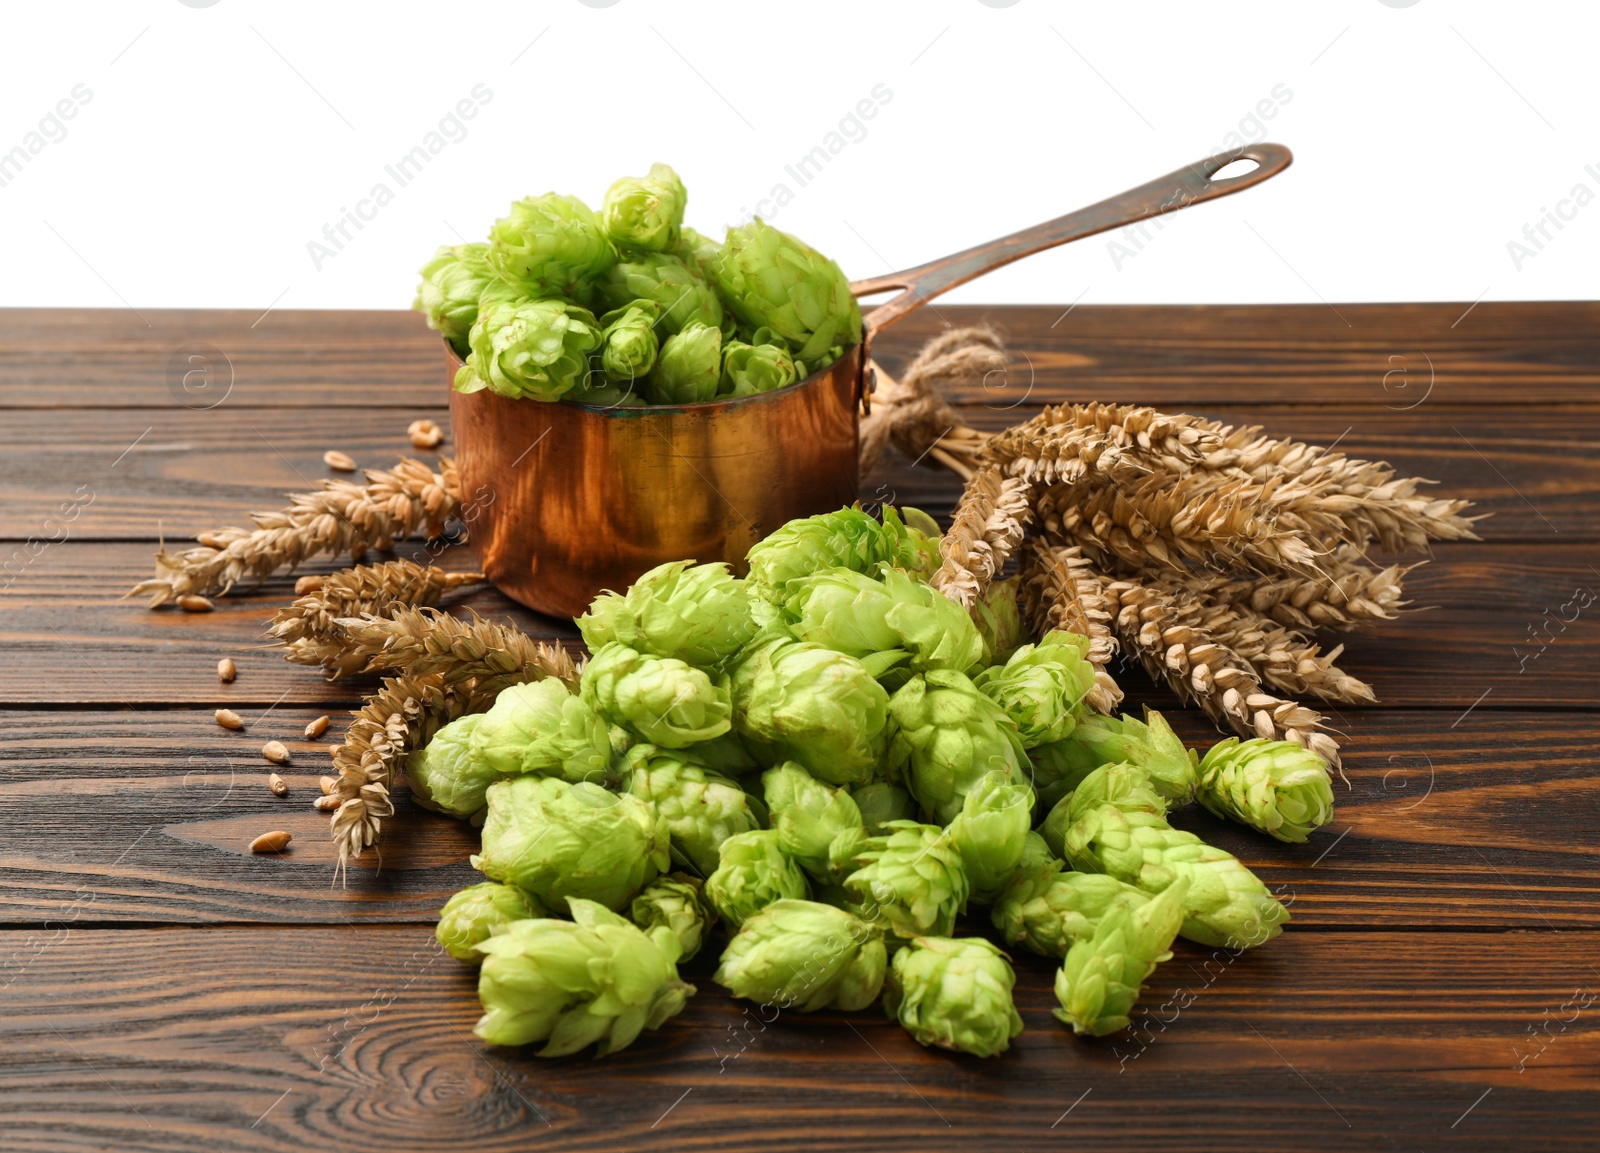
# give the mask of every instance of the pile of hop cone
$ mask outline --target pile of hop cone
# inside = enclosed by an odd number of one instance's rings
[[[1014,598],[946,595],[976,546],[912,510],[853,508],[791,522],[752,548],[744,580],[719,563],[668,562],[622,592],[602,594],[577,622],[591,656],[570,665],[511,630],[403,603],[443,595],[444,581],[413,569],[377,567],[328,582],[281,615],[273,630],[290,658],[340,674],[404,669],[374,702],[436,687],[442,695],[355,740],[404,752],[403,772],[419,804],[482,827],[474,866],[486,879],[459,892],[442,910],[437,939],[454,957],[481,967],[479,1036],[498,1045],[542,1044],[541,1056],[613,1052],[676,1015],[695,992],[676,968],[726,933],[714,981],[774,1012],[884,1007],[918,1042],[992,1057],[1024,1028],[1011,996],[1016,977],[1005,948],[1021,947],[1059,961],[1057,1016],[1078,1033],[1101,1035],[1125,1028],[1144,982],[1178,937],[1241,950],[1275,938],[1289,913],[1243,861],[1168,823],[1168,812],[1191,801],[1283,841],[1302,841],[1332,817],[1328,764],[1292,741],[1225,739],[1202,758],[1185,747],[1160,715],[1108,716],[1120,694],[1084,632],[1053,628],[1031,641]],[[402,766],[391,758],[351,796],[328,798],[339,823],[383,816],[364,801],[388,794]],[[988,909],[988,935],[971,923],[978,906]],[[343,833],[340,847],[359,853],[365,841]]]
[[[1467,501],[1425,497],[1423,479],[1398,477],[1391,466],[1263,432],[1145,406],[1090,403],[1053,406],[994,437],[972,430],[937,396],[940,383],[984,381],[1005,370],[1008,358],[991,329],[962,329],[945,334],[926,347],[898,382],[880,372],[876,415],[863,430],[864,454],[875,455],[888,440],[914,459],[924,454],[967,478],[950,531],[946,562],[934,583],[979,614],[1019,595],[1033,629],[1067,628],[1089,637],[1096,667],[1106,671],[1118,649],[1138,659],[1151,677],[1241,736],[1301,742],[1337,767],[1340,747],[1313,701],[1357,705],[1375,700],[1372,687],[1336,666],[1342,645],[1325,651],[1313,634],[1348,630],[1397,615],[1408,566],[1375,560],[1375,554],[1412,555],[1435,541],[1475,539]],[[1012,557],[1020,563],[1016,585],[997,579]]]
[[[940,381],[982,379],[1007,361],[992,332],[962,329],[932,342],[897,383],[884,374],[862,430],[864,467],[889,443],[958,471],[968,482],[947,532],[915,510],[844,510],[790,523],[751,549],[744,580],[720,564],[668,563],[598,600],[578,623],[591,653],[583,662],[496,622],[456,617],[430,606],[479,579],[395,560],[332,575],[277,616],[271,631],[290,659],[342,676],[386,677],[351,723],[326,797],[342,861],[376,844],[402,774],[420,804],[482,826],[481,882],[456,895],[441,913],[439,942],[480,971],[481,1037],[499,1044],[542,1042],[544,1055],[613,1051],[671,1019],[694,993],[676,968],[725,930],[717,983],[775,1010],[861,1009],[878,1000],[921,1043],[993,1056],[1020,1031],[1007,946],[1059,959],[1057,1016],[1081,1034],[1119,1031],[1175,937],[1240,950],[1272,940],[1289,917],[1281,902],[1241,860],[1168,823],[1169,812],[1190,802],[1282,841],[1302,842],[1331,818],[1338,748],[1321,713],[1292,697],[1359,703],[1373,696],[1310,637],[1395,615],[1405,569],[1370,557],[1473,536],[1464,501],[1427,499],[1386,465],[1189,416],[1124,405],[1061,405],[993,438],[965,427],[936,393]],[[264,575],[320,552],[382,548],[424,524],[430,533],[460,510],[453,469],[406,463],[361,487],[336,485],[160,564],[151,603]],[[1198,756],[1154,713],[1121,717],[1112,663],[1120,649],[1237,733]],[[986,906],[999,942],[972,933],[972,906]]]

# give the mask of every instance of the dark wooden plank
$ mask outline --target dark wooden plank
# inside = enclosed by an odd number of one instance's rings
[[[908,353],[948,327],[988,321],[1000,329],[1019,358],[1043,383],[1073,398],[1183,406],[1280,400],[1301,404],[1368,404],[1402,410],[1423,400],[1449,405],[1589,402],[1600,379],[1600,341],[1594,335],[1600,303],[1585,302],[1484,302],[1469,311],[1467,303],[1370,304],[1306,305],[1004,306],[959,306],[936,303],[889,330],[875,348],[888,369],[898,370]]]
[[[469,1034],[478,1013],[472,974],[436,950],[424,929],[98,931],[68,927],[0,934],[0,951],[13,957],[0,1033],[0,1111],[7,1150],[383,1150],[469,1147],[475,1150],[726,1149],[1261,1149],[1591,1149],[1600,1107],[1592,1076],[1600,1051],[1595,1009],[1597,934],[1294,933],[1236,960],[1185,946],[1153,976],[1132,1030],[1100,1041],[1077,1040],[1051,1018],[1050,967],[1033,957],[1019,959],[1018,1006],[1027,1027],[1004,1058],[986,1061],[922,1050],[881,1013],[780,1015],[763,1025],[755,1008],[729,999],[696,964],[691,975],[701,990],[683,1014],[604,1064],[487,1048]]]
[[[399,311],[276,310],[266,314],[237,310],[143,310],[148,325],[129,309],[0,309],[0,408],[198,407],[215,404],[309,409],[437,404],[448,386],[443,350],[418,313]]]
[[[0,664],[0,702],[11,704],[96,702],[121,705],[176,703],[265,707],[274,703],[338,707],[354,699],[358,689],[325,685],[317,671],[287,663],[261,639],[272,614],[292,601],[294,575],[275,577],[258,587],[216,599],[214,612],[190,615],[170,607],[151,612],[140,599],[122,599],[127,589],[151,567],[152,548],[145,544],[81,544],[69,541],[42,552],[0,597],[0,636],[8,651],[26,655],[23,660]],[[539,638],[577,638],[572,623],[540,617],[515,605],[490,587],[452,597],[449,605],[515,621]],[[474,567],[471,552],[462,546],[434,552],[413,540],[396,555],[464,572]],[[235,659],[240,673],[233,685],[217,684],[215,662],[225,655]],[[328,572],[340,566],[327,561],[308,564],[300,572]]]
[[[404,432],[411,419],[427,414],[449,427],[444,408],[369,408],[333,414],[281,409],[244,409],[228,405],[209,411],[128,409],[100,412],[89,422],[46,411],[9,412],[0,432],[0,537],[17,542],[68,535],[73,539],[183,539],[226,524],[240,524],[251,510],[282,508],[285,493],[312,489],[331,473],[321,461],[329,447],[347,452],[365,467],[387,467],[412,450]],[[1501,410],[1429,404],[1405,413],[1376,407],[1198,406],[1196,412],[1235,423],[1265,425],[1270,432],[1337,446],[1352,455],[1389,460],[1403,473],[1440,480],[1439,492],[1472,499],[1490,516],[1479,528],[1488,540],[1600,539],[1600,457],[1591,448],[1600,435],[1600,406],[1535,407]],[[894,456],[861,486],[864,500],[883,494],[935,511],[950,507],[960,488],[944,470],[910,466]],[[964,417],[992,432],[1031,417],[1041,403],[1067,394],[1037,386],[1025,394],[964,407]],[[63,505],[76,502],[71,521],[63,519]]]
[[[44,410],[7,413],[0,439],[4,454],[0,469],[0,534],[13,540],[74,538],[183,539],[226,523],[246,522],[250,510],[283,508],[286,493],[314,490],[323,479],[341,476],[323,463],[324,452],[337,447],[368,469],[390,467],[402,456],[437,456],[413,449],[405,433],[410,421],[425,415],[446,423],[446,410],[439,407],[392,408],[376,407],[334,413],[317,410],[236,408],[230,405],[210,410],[123,409],[99,412],[90,421]]]
[[[1600,377],[1600,305],[1593,302],[1483,302],[1471,310],[1463,303],[1338,305],[1349,326],[1324,305],[1166,306],[1027,306],[938,304],[888,330],[875,347],[887,366],[896,367],[922,342],[949,324],[996,323],[1041,377],[1073,396],[1170,404],[1287,399],[1302,403],[1413,404],[1431,382],[1438,403],[1503,405],[1589,400]],[[231,379],[230,405],[320,408],[434,404],[446,381],[437,342],[415,313],[403,312],[147,310],[148,326],[129,310],[0,309],[0,408],[168,407],[176,403],[209,404]],[[207,389],[183,388],[182,374],[196,365],[185,357],[193,351],[210,357]]]
[[[67,543],[45,549],[0,592],[0,644],[18,659],[0,663],[0,703],[197,704],[238,701],[263,707],[278,700],[307,705],[350,699],[346,691],[329,692],[313,671],[289,665],[258,645],[267,618],[292,599],[290,577],[275,578],[256,590],[218,599],[216,612],[188,615],[170,607],[154,612],[122,594],[150,570],[153,546],[143,543]],[[1481,706],[1586,707],[1600,699],[1600,606],[1580,607],[1600,591],[1600,546],[1590,544],[1451,544],[1411,575],[1407,588],[1416,612],[1334,639],[1349,645],[1341,664],[1374,684],[1384,705],[1465,709],[1484,696]],[[524,611],[493,590],[481,590],[456,603],[484,614],[512,619],[535,636],[570,640],[577,636],[571,625]],[[215,683],[214,663],[223,655],[233,656],[242,671],[237,683],[224,689]],[[455,547],[433,557],[448,568],[470,568],[470,551]],[[1121,674],[1131,688],[1143,683],[1143,674],[1132,668]],[[401,554],[427,561],[431,556],[417,544]],[[334,562],[318,562],[306,571],[328,571]]]
[[[269,712],[241,709],[250,727],[244,734],[220,730],[206,710],[0,712],[0,826],[8,830],[0,851],[0,923],[38,923],[77,899],[93,922],[321,922],[431,919],[450,893],[477,879],[467,863],[477,835],[458,822],[417,810],[401,790],[397,817],[386,826],[381,872],[367,858],[337,887],[325,816],[309,808],[327,763],[324,745],[297,739],[315,709],[283,704]],[[1336,820],[1305,845],[1285,845],[1187,809],[1178,821],[1247,861],[1290,905],[1297,924],[1312,926],[1600,927],[1600,873],[1590,832],[1600,815],[1600,779],[1592,751],[1600,741],[1600,715],[1478,711],[1456,727],[1441,713],[1370,710],[1348,715],[1347,787],[1338,786]],[[293,752],[287,799],[271,795],[259,746],[269,736],[286,740]],[[291,851],[283,858],[252,858],[245,848],[256,835],[277,827],[295,833]],[[1202,714],[1168,710],[1185,739],[1201,749],[1218,738]]]

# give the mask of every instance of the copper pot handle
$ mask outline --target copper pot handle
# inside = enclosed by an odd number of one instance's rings
[[[1095,204],[1006,236],[907,270],[852,283],[851,292],[858,297],[901,288],[901,293],[866,313],[863,320],[869,338],[938,295],[1007,264],[1049,248],[1243,190],[1275,176],[1290,165],[1293,156],[1287,147],[1273,143],[1260,143],[1217,154]],[[1248,173],[1215,181],[1214,174],[1239,159],[1256,160],[1258,167]]]

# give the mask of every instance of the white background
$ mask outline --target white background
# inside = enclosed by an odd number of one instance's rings
[[[1182,166],[1222,147],[1231,133],[1288,144],[1298,158],[1288,173],[1238,196],[1178,213],[1138,254],[1115,261],[1104,236],[1031,259],[960,290],[955,299],[1026,302],[1202,302],[1533,299],[1595,297],[1600,204],[1567,204],[1563,229],[1517,262],[1507,246],[1581,184],[1600,194],[1600,103],[1595,97],[1596,6],[1456,0],[1354,0],[1344,3],[1232,2],[1069,5],[1038,0],[758,3],[545,0],[541,3],[363,4],[156,0],[123,3],[7,4],[0,82],[0,153],[19,143],[79,83],[93,96],[0,192],[1,306],[407,307],[419,267],[438,244],[479,238],[514,197],[556,189],[597,202],[611,179],[668,160],[690,187],[689,222],[716,236],[783,181],[796,195],[771,221],[811,241],[857,278],[912,264],[1046,219]],[[480,83],[494,96],[417,178],[401,189],[384,173]],[[893,97],[803,189],[784,173],[880,83]],[[319,268],[306,245],[383,180],[395,198]],[[1292,95],[1265,124],[1250,117],[1279,84]]]

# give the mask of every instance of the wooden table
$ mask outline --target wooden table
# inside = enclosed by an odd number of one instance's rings
[[[469,831],[401,802],[381,871],[367,858],[336,886],[324,818],[309,807],[326,754],[297,737],[308,719],[350,708],[357,689],[330,685],[259,646],[264,617],[289,597],[286,577],[197,616],[117,598],[149,569],[154,545],[241,520],[326,476],[321,454],[336,446],[371,467],[394,462],[414,417],[447,418],[441,355],[417,317],[404,313],[16,311],[0,315],[0,656],[0,1147],[7,1150],[712,1149],[1594,1149],[1600,1112],[1600,874],[1597,870],[1600,606],[1572,609],[1600,586],[1600,304],[1476,305],[1057,309],[939,307],[895,330],[880,351],[891,368],[943,321],[997,320],[1025,359],[1007,389],[959,397],[972,424],[995,429],[1065,397],[1147,401],[1270,428],[1394,462],[1491,511],[1480,544],[1444,546],[1409,582],[1417,612],[1351,640],[1348,668],[1378,686],[1382,707],[1343,710],[1349,779],[1332,825],[1303,846],[1284,846],[1195,817],[1191,826],[1242,855],[1291,905],[1295,923],[1279,941],[1235,960],[1184,944],[1152,980],[1132,1032],[1094,1043],[1075,1039],[1051,1019],[1051,965],[1018,956],[1024,1033],[1002,1061],[923,1051],[877,1013],[789,1015],[765,1026],[692,967],[703,993],[669,1026],[610,1060],[545,1062],[478,1043],[473,975],[433,947],[431,920],[450,892],[472,881]],[[864,494],[947,512],[957,487],[941,473],[896,465],[865,483]],[[259,746],[274,736],[294,749],[288,800],[270,794]],[[465,603],[549,634],[571,635],[484,592]],[[250,857],[254,834],[280,826],[297,837],[286,859]],[[246,717],[247,733],[222,732],[210,717],[223,704]],[[1172,710],[1187,739],[1213,738],[1201,716]],[[1167,699],[1127,670],[1131,701]],[[181,380],[191,353],[210,356],[210,376]],[[213,669],[224,654],[238,662],[237,682],[220,686]]]

